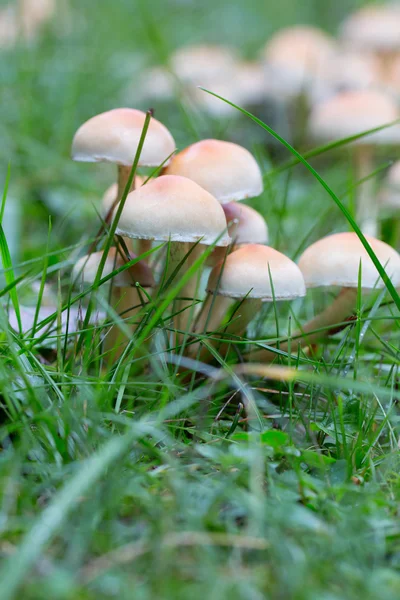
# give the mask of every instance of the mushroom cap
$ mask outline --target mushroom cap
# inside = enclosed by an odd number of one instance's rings
[[[153,275],[149,266],[144,261],[139,261],[112,278],[113,285],[117,287],[127,287],[132,286],[138,283],[143,287],[153,287],[155,284]],[[81,257],[74,266],[72,274],[73,279],[88,285],[93,285],[103,253],[103,250]],[[102,278],[106,277],[124,265],[126,261],[117,250],[114,246],[109,251],[102,273]],[[131,260],[136,257],[131,253]]]
[[[263,52],[264,62],[269,81],[268,86],[271,95],[280,93],[286,98],[300,93],[304,87],[308,85],[310,79],[322,72],[324,64],[329,57],[334,54],[336,47],[334,39],[323,31],[311,26],[300,25],[282,29],[272,37],[266,45]]]
[[[268,244],[268,229],[267,224],[263,216],[254,209],[244,204],[235,202],[232,202],[222,205],[228,225],[231,224],[228,228],[229,234],[236,245],[241,244]]]
[[[171,57],[171,67],[176,76],[184,82],[199,85],[213,81],[218,81],[221,77],[225,77],[228,73],[234,70],[236,62],[236,56],[234,52],[231,48],[215,45],[192,45],[181,47],[174,52]]]
[[[126,237],[151,240],[194,243],[200,240],[202,244],[209,245],[226,246],[230,243],[225,216],[221,206],[214,197],[190,179],[175,175],[165,175],[156,179],[152,179],[144,186],[135,190],[128,195],[118,225],[116,233]]]
[[[294,262],[284,255],[270,247],[256,244],[249,244],[242,247],[227,256],[225,263],[220,263],[211,271],[206,290],[211,293],[216,291],[220,295],[232,298],[258,298],[264,301],[283,300],[291,300],[306,295],[306,289],[301,271]],[[271,285],[271,278],[273,285],[273,291]]]
[[[306,249],[299,260],[299,266],[303,274],[307,287],[318,287],[337,286],[353,288],[358,288],[359,269],[360,261],[362,266],[361,281],[361,287],[365,289],[384,288],[384,282],[380,278],[377,270],[357,235],[353,232],[343,232],[331,235],[316,242]],[[394,287],[400,286],[400,255],[391,247],[387,244],[369,236],[365,236],[379,260],[392,280]]]
[[[117,197],[118,191],[118,184],[113,182],[107,189],[104,194],[102,198],[101,211],[102,216],[106,216],[113,205]],[[141,187],[145,180],[143,177],[135,175],[135,188]]]
[[[380,68],[378,59],[374,55],[354,50],[345,49],[334,54],[325,61],[323,70],[313,82],[311,88],[310,93],[311,103],[314,104],[318,102],[324,101],[340,92],[352,90],[367,89],[374,85],[380,86]]]
[[[331,140],[346,138],[390,123],[399,119],[399,113],[395,101],[389,96],[379,91],[367,90],[357,90],[340,93],[326,101],[315,106],[311,113],[309,121],[309,129],[312,136],[318,139]],[[396,124],[373,134],[360,138],[353,143],[366,145],[398,143],[400,139],[400,126]]]
[[[236,144],[213,139],[206,139],[191,145],[173,157],[166,170],[167,174],[184,176],[194,181],[210,193],[222,204],[235,200],[238,201],[260,195],[263,190],[262,174],[257,163],[248,150]]]
[[[290,68],[300,65],[307,70],[312,69],[313,71],[319,61],[335,52],[336,46],[334,38],[330,36],[322,30],[316,27],[304,25],[297,25],[282,29],[272,36],[264,48],[264,55],[267,60]]]
[[[74,137],[72,145],[72,158],[77,161],[88,162],[106,162],[129,166],[133,163],[147,114],[139,110],[127,108],[118,108],[97,115],[88,120],[79,128]],[[149,126],[138,164],[142,166],[154,167],[164,162],[175,150],[175,143],[173,137],[165,126],[152,117]]]
[[[353,46],[364,50],[373,51],[391,51],[400,49],[400,8],[394,4],[390,5],[367,5],[351,15],[344,21],[341,27],[340,34],[341,38]]]

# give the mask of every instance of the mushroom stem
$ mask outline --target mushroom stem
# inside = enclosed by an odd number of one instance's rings
[[[179,292],[179,298],[175,298],[173,305],[173,326],[176,331],[175,340],[177,344],[181,343],[183,336],[182,332],[188,331],[188,327],[193,317],[193,313],[194,309],[192,300],[195,296],[197,287],[198,273],[191,278]],[[185,271],[191,267],[203,250],[201,247],[194,248],[188,256],[188,254],[194,244],[187,242],[170,242],[169,247],[169,252],[168,263],[165,268],[164,279],[164,283],[168,280],[184,259],[186,258],[184,265],[181,265],[179,272],[175,276],[171,284],[173,288],[179,279]],[[189,299],[187,300],[180,299],[184,297]]]
[[[383,50],[378,53],[379,67],[381,78],[382,81],[390,85],[392,82],[392,69],[398,55],[398,50]]]
[[[373,149],[371,145],[359,145],[355,150],[354,155],[354,159],[356,178],[359,181],[368,178],[358,186],[357,201],[357,221],[364,234],[373,236],[377,236],[378,223],[378,204],[374,196],[374,179],[369,177],[373,171]]]
[[[130,320],[129,329],[134,332],[136,324],[132,323],[132,318],[138,314],[142,308],[142,302],[137,288],[133,286],[131,287],[121,287],[113,286],[111,300],[111,305],[118,313],[124,321]],[[113,324],[109,329],[105,337],[104,344],[104,351],[107,363],[112,364],[119,359],[126,347],[129,341],[124,333],[119,329],[118,325]]]
[[[213,294],[208,294],[200,314],[193,331],[194,334],[202,334],[216,332],[219,328],[220,332],[215,334],[215,338],[221,334],[228,337],[230,343],[229,335],[236,336],[243,336],[249,324],[260,309],[262,304],[260,299],[247,298],[241,302],[231,321],[223,329],[221,326],[228,311],[237,301],[231,298],[218,295],[214,298]],[[193,356],[197,355],[200,344],[193,344],[189,353]],[[224,341],[222,340],[207,340],[214,346]],[[208,352],[205,348],[200,355],[201,360]]]
[[[291,353],[296,354],[298,349],[315,343],[325,336],[335,333],[335,326],[344,321],[353,313],[356,305],[358,288],[348,288],[344,287],[331,305],[327,307],[324,311],[309,321],[298,331],[294,332],[291,337],[291,341],[280,344],[279,349],[285,352],[290,348]],[[276,357],[276,353],[265,349],[261,349],[249,354],[249,360],[260,361],[271,361]],[[334,329],[330,330],[326,328]]]
[[[115,207],[122,197],[126,186],[128,182],[130,175],[132,167],[130,166],[118,165],[118,191],[117,196],[114,207]],[[135,180],[134,178],[131,187],[129,191],[133,191],[135,188]]]

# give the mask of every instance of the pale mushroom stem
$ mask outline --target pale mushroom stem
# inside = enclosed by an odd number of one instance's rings
[[[379,67],[381,78],[382,81],[389,85],[393,82],[391,81],[392,77],[392,69],[398,55],[398,50],[385,50],[387,51],[382,51],[378,53]]]
[[[179,298],[187,298],[187,300],[179,299],[175,300],[173,308],[174,315],[173,320],[173,324],[176,331],[175,340],[178,345],[182,342],[185,333],[189,331],[189,327],[194,318],[195,310],[193,304],[198,286],[198,280],[201,269],[185,284],[178,294]],[[185,271],[191,267],[204,250],[203,246],[197,245],[191,252],[189,256],[187,256],[194,244],[187,242],[171,242],[169,258],[164,277],[164,281],[168,280],[186,256],[184,267],[182,266],[172,282],[171,287],[175,285]]]
[[[142,308],[142,304],[139,292],[136,287],[121,287],[113,286],[112,293],[111,305],[121,317],[125,321],[130,320],[138,314]],[[113,324],[110,328],[105,337],[104,344],[104,352],[106,356],[105,360],[108,364],[112,364],[120,358],[126,347],[129,342],[125,334],[119,329],[118,325]],[[136,326],[134,323],[129,323],[128,326],[133,333]]]
[[[367,178],[369,178],[358,186],[357,199],[357,221],[364,234],[376,237],[378,228],[378,204],[374,196],[374,179],[370,177],[374,167],[374,156],[373,147],[369,145],[364,145],[360,144],[355,150],[354,154],[355,170],[357,181]]]
[[[196,322],[193,333],[200,335],[206,332],[215,332],[220,328],[220,333],[224,335],[243,336],[249,324],[260,309],[262,304],[260,299],[247,298],[242,301],[237,311],[233,316],[232,320],[225,328],[221,326],[226,315],[229,310],[237,300],[227,297],[218,295],[214,298],[213,294],[208,294],[199,317]],[[196,356],[199,348],[199,344],[192,344],[190,351],[191,356]],[[207,341],[215,347],[222,340],[209,340]],[[201,361],[208,352],[205,348],[200,355]],[[218,332],[214,337],[218,337]]]
[[[123,194],[131,172],[131,167],[127,166],[119,165],[118,168],[118,195],[116,200],[115,205],[119,202]],[[150,250],[151,250],[152,244],[151,240],[137,240],[135,247],[135,253],[139,256]],[[135,179],[134,179],[131,186],[130,191],[133,191],[135,188]],[[144,258],[143,261],[147,263],[149,258]],[[133,245],[131,241],[129,245]]]
[[[132,167],[122,165],[118,165],[118,193],[115,205],[120,201],[123,195],[124,191],[129,179]],[[130,191],[133,191],[135,188],[135,179],[133,179],[132,185]]]
[[[339,324],[345,321],[354,311],[356,305],[358,288],[348,288],[344,287],[331,305],[327,307],[324,311],[306,323],[300,330],[293,333],[291,337],[291,341],[278,345],[281,351],[288,352],[290,345],[290,350],[291,354],[297,354],[298,349],[316,343],[329,333],[329,328],[333,329]],[[249,360],[260,361],[271,361],[276,357],[276,353],[265,349],[261,349],[249,354]]]

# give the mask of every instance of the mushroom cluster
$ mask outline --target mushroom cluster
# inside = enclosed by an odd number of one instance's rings
[[[106,296],[112,315],[117,315],[105,334],[105,353],[111,362],[120,356],[146,317],[160,305],[165,308],[164,320],[170,333],[166,351],[173,350],[204,361],[211,358],[210,347],[231,343],[245,334],[249,324],[259,312],[263,303],[287,302],[305,296],[307,287],[341,286],[342,290],[332,305],[293,335],[294,345],[310,344],[353,313],[359,286],[364,290],[378,289],[384,285],[373,263],[355,233],[335,234],[317,242],[305,251],[297,264],[268,244],[268,227],[262,215],[241,201],[259,196],[263,191],[263,178],[260,168],[252,154],[242,146],[221,140],[207,139],[195,143],[180,152],[176,151],[174,139],[168,129],[151,115],[135,109],[119,108],[93,117],[79,128],[72,143],[72,156],[76,161],[114,163],[117,167],[117,182],[105,193],[100,210],[106,228],[112,221],[115,240],[111,247],[102,240],[75,264],[72,278],[81,286],[93,286],[101,274],[106,284]],[[400,286],[400,255],[387,244],[371,237],[367,240],[396,286]],[[273,359],[274,351],[262,350],[249,354],[265,360]],[[279,350],[288,351],[290,346],[283,344]],[[133,173],[133,165],[137,166],[141,174]]]
[[[297,145],[306,139],[324,144],[346,139],[353,164],[356,201],[356,219],[365,234],[379,237],[380,215],[377,187],[376,154],[383,147],[398,148],[400,144],[400,9],[395,3],[367,5],[347,17],[341,25],[336,38],[315,26],[299,24],[282,29],[273,34],[260,51],[258,59],[252,62],[244,61],[238,54],[238,50],[218,45],[195,45],[180,47],[171,55],[167,65],[155,67],[145,71],[141,80],[128,88],[126,95],[128,101],[135,103],[145,102],[150,104],[178,96],[189,106],[221,119],[225,117],[239,117],[240,113],[229,104],[201,90],[203,87],[237,105],[255,111],[257,116],[266,117],[271,125],[286,139]]]

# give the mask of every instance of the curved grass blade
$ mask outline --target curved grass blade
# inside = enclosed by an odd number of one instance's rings
[[[334,201],[359,238],[375,266],[395,304],[400,312],[400,297],[381,263],[378,259],[363,233],[350,213],[337,196],[325,181],[319,174],[307,161],[302,155],[277,133],[271,128],[251,113],[213,92],[204,88],[200,87],[205,92],[225,102],[238,110],[250,118],[284,146],[295,156],[299,163],[302,163],[318,181]]]

